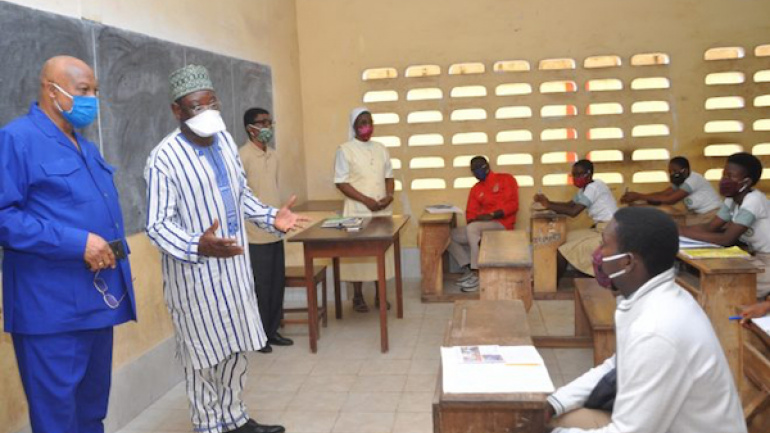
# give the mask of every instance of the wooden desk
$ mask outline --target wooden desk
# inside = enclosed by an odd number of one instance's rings
[[[749,322],[748,328],[741,332],[742,363],[743,373],[745,378],[744,387],[741,391],[745,418],[751,432],[766,432],[770,427],[770,336],[760,329],[756,324]]]
[[[599,365],[616,352],[616,342],[614,318],[617,303],[615,297],[610,290],[600,286],[595,279],[580,278],[575,280],[575,336],[580,337],[591,337],[594,354],[594,366]]]
[[[451,240],[450,235],[451,229],[456,226],[456,217],[454,213],[448,214],[432,214],[424,211],[419,220],[418,246],[420,250],[421,284],[422,302],[442,300],[444,296],[443,287],[443,277],[444,273],[443,256]]]
[[[547,393],[477,394],[447,394],[442,391],[442,375],[440,371],[433,403],[433,419],[434,433],[468,433],[477,432],[492,433],[505,432],[528,433],[541,433],[544,427]],[[445,334],[444,346],[473,345],[532,345],[524,304],[520,301],[485,301],[456,301],[453,319]]]
[[[531,308],[533,300],[532,289],[532,252],[528,240],[527,232],[522,231],[507,230],[503,231],[486,231],[482,233],[482,238],[478,261],[480,284],[480,300],[507,300],[518,299],[522,301],[527,311]]]
[[[533,288],[534,292],[557,292],[557,255],[558,247],[566,241],[567,228],[566,223],[566,216],[549,210],[532,210],[530,215],[531,233],[530,239],[533,249],[533,262],[537,264],[533,270],[534,279]]]
[[[337,229],[321,227],[322,220],[290,239],[289,242],[302,242],[304,251],[305,278],[308,283],[308,296],[309,320],[316,324],[318,320],[318,309],[315,285],[311,283],[313,279],[313,262],[315,258],[332,258],[335,290],[336,319],[340,319],[342,315],[340,292],[339,257],[376,257],[378,273],[378,295],[380,302],[381,348],[383,353],[388,351],[386,285],[385,254],[390,246],[394,245],[394,257],[397,305],[397,318],[403,318],[402,284],[399,233],[408,220],[409,216],[386,216],[366,219],[364,228],[356,233]],[[318,334],[310,336],[312,352],[316,353]]]
[[[742,381],[741,366],[740,326],[728,319],[741,305],[750,305],[756,302],[757,273],[764,272],[750,260],[742,259],[704,259],[692,260],[678,253],[676,282],[690,292],[708,315],[727,358],[729,365],[739,389]]]
[[[675,222],[679,226],[685,226],[688,213],[682,208],[670,205],[651,205],[644,202],[637,202],[627,205],[634,207],[649,207],[657,209],[665,213],[671,217]]]

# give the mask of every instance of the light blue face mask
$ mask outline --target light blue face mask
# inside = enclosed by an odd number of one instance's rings
[[[91,124],[97,117],[99,106],[98,98],[94,96],[73,96],[67,92],[55,83],[52,83],[55,88],[73,101],[72,108],[68,111],[63,110],[54,98],[54,102],[56,106],[62,114],[65,119],[75,128],[83,128]]]

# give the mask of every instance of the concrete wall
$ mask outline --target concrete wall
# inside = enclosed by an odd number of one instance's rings
[[[514,166],[499,170],[534,175],[535,187],[522,188],[518,227],[527,227],[528,203],[539,187],[539,178],[548,173],[568,173],[570,164],[538,165],[540,155],[546,151],[571,150],[583,157],[592,144],[585,141],[585,131],[594,120],[584,115],[585,105],[578,104],[580,113],[573,125],[579,129],[578,141],[539,143],[537,133],[549,123],[539,119],[539,106],[558,101],[558,96],[538,96],[537,83],[566,76],[578,81],[577,101],[587,104],[595,99],[583,89],[584,80],[591,77],[581,64],[587,56],[615,54],[625,62],[619,73],[608,70],[592,72],[597,77],[617,77],[625,81],[626,89],[618,102],[624,103],[627,112],[620,122],[629,137],[634,120],[630,115],[629,90],[632,74],[652,73],[648,70],[635,70],[627,64],[632,54],[660,51],[670,54],[672,61],[668,67],[650,67],[669,76],[672,86],[667,95],[674,110],[665,121],[672,125],[672,135],[665,143],[672,153],[688,155],[698,171],[723,166],[724,158],[704,158],[702,150],[707,143],[743,140],[747,150],[756,142],[770,141],[766,135],[749,133],[739,136],[706,136],[703,132],[703,121],[720,115],[704,112],[704,100],[712,91],[704,87],[704,75],[711,70],[726,70],[743,65],[746,69],[767,68],[767,60],[753,59],[753,46],[770,43],[767,19],[770,2],[760,0],[733,2],[718,0],[581,1],[561,0],[476,1],[444,0],[392,0],[380,2],[357,0],[297,0],[308,181],[308,194],[315,199],[339,198],[332,181],[334,149],[347,139],[347,117],[352,107],[361,106],[364,91],[389,89],[399,91],[399,102],[369,104],[370,109],[397,112],[401,117],[400,125],[375,127],[375,135],[399,135],[402,148],[390,148],[392,156],[401,158],[405,168],[395,175],[406,180],[419,176],[416,170],[405,169],[409,158],[429,153],[426,149],[405,148],[406,138],[411,132],[436,132],[429,127],[404,126],[407,113],[428,104],[405,101],[405,89],[417,87],[442,87],[445,99],[435,107],[443,112],[446,125],[451,110],[470,102],[448,99],[449,88],[463,82],[461,77],[448,77],[447,70],[452,63],[483,62],[488,70],[475,84],[486,85],[493,96],[496,82],[532,81],[535,93],[521,104],[533,106],[534,141],[518,145],[504,144],[508,152],[526,151],[535,157],[534,167]],[[407,205],[417,218],[426,204],[447,200],[464,207],[468,189],[453,189],[450,181],[446,191],[411,191],[396,198],[397,207]],[[646,145],[638,140],[616,140],[617,144],[601,143],[605,147],[626,150],[626,162],[606,165],[602,170],[620,172],[629,180],[638,169],[665,169],[665,162],[628,164],[631,148]],[[707,48],[733,45],[746,46],[747,59],[708,65],[702,58]],[[452,168],[452,157],[460,151],[447,143],[436,153],[446,156],[447,168],[423,171],[430,177],[470,176],[468,168]],[[531,62],[533,71],[519,75],[491,73],[492,64],[497,60],[523,59]],[[569,57],[578,61],[576,71],[537,71],[539,59]],[[417,64],[436,64],[442,67],[442,76],[427,78],[403,78],[405,68]],[[400,76],[393,80],[362,82],[362,73],[366,68],[395,67]],[[493,122],[479,122],[490,134],[490,143],[472,152],[497,154],[493,131],[503,127]],[[542,188],[551,198],[568,199],[576,190],[570,186]],[[739,89],[750,107],[753,94],[763,86],[751,86],[751,71],[747,71],[748,83]],[[763,115],[758,108],[737,117],[746,121],[748,131],[752,128],[749,116]],[[664,183],[631,186],[643,191],[666,188]],[[494,117],[494,104],[506,105],[495,101],[487,102],[489,115]],[[466,126],[450,125],[444,131],[463,131]],[[611,185],[617,197],[622,194],[623,185]],[[403,245],[414,245],[414,236],[408,235]]]
[[[109,25],[179,43],[270,65],[273,73],[274,117],[278,121],[276,141],[282,162],[281,182],[285,197],[294,192],[303,201],[306,197],[306,186],[302,113],[299,73],[298,44],[294,0],[229,0],[222,2],[195,0],[152,1],[148,0],[15,0],[18,4],[78,18],[91,19]],[[115,345],[115,381],[113,401],[122,403],[111,407],[108,427],[113,429],[147,405],[162,390],[153,388],[168,386],[168,378],[179,378],[177,363],[173,358],[173,343],[168,340],[173,332],[162,294],[159,255],[143,233],[130,237],[132,267],[134,271],[139,322],[117,327]],[[26,403],[18,378],[10,336],[4,333],[0,337],[0,433],[15,432],[27,424]],[[136,372],[138,365],[153,367],[155,376]],[[116,396],[116,390],[130,390],[131,397]]]

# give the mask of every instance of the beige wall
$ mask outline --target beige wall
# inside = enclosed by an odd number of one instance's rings
[[[676,109],[674,136],[669,141],[673,154],[686,154],[698,170],[724,165],[724,158],[705,160],[701,148],[711,140],[733,139],[729,137],[705,137],[703,133],[705,88],[703,78],[709,67],[703,60],[704,50],[713,46],[742,45],[749,51],[756,45],[770,43],[767,20],[770,1],[727,2],[723,0],[650,0],[646,1],[568,0],[521,0],[517,1],[481,0],[471,2],[456,0],[392,0],[381,2],[358,0],[297,0],[297,9],[309,196],[315,199],[339,198],[332,181],[334,151],[347,137],[347,116],[351,108],[361,105],[364,90],[389,88],[387,83],[362,83],[362,70],[374,67],[396,67],[401,77],[407,66],[415,64],[436,64],[441,66],[443,77],[436,79],[397,79],[400,102],[384,104],[400,114],[403,124],[410,104],[419,108],[419,103],[404,101],[405,81],[415,80],[411,87],[436,84],[445,88],[445,99],[441,108],[446,119],[456,101],[447,101],[447,87],[456,82],[445,74],[450,64],[464,62],[484,62],[489,71],[495,60],[528,59],[536,70],[539,59],[570,56],[578,61],[577,76],[583,75],[582,60],[587,56],[613,54],[621,56],[626,64],[631,54],[663,50],[671,55],[672,63],[666,70],[673,84],[671,100]],[[585,141],[540,143],[536,139],[523,147],[535,156],[535,167],[519,169],[535,175],[536,188],[522,188],[520,202],[526,205],[537,188],[539,177],[546,173],[569,171],[569,164],[538,167],[539,154],[547,150],[575,150],[583,157],[587,149]],[[453,190],[450,186],[446,191],[409,192],[408,202],[414,215],[418,215],[425,204],[446,199],[464,206],[468,190]],[[636,169],[651,169],[650,164],[617,164],[609,171],[621,171],[628,180]],[[575,193],[572,187],[547,188],[543,191],[553,198],[566,199]],[[452,168],[449,158],[449,167],[436,175],[469,175],[468,170]],[[417,155],[419,150],[403,149],[406,137],[401,135],[402,148],[392,152],[407,156]],[[528,210],[519,211],[519,227],[526,226]],[[770,141],[755,134],[745,140],[749,150],[753,140]],[[756,86],[743,88],[749,102]],[[746,58],[752,68],[766,64]],[[666,184],[652,184],[639,189],[663,188]],[[404,245],[414,245],[414,237],[409,235]],[[621,185],[612,187],[618,197],[622,192]],[[381,127],[380,134],[383,130],[401,132],[398,128]],[[654,163],[655,168],[665,169],[665,163]],[[716,66],[729,69],[730,61]],[[489,80],[505,81],[497,75]],[[636,145],[629,142],[618,147]]]
[[[200,0],[79,0],[15,0],[19,4],[74,17],[91,19],[113,26],[190,46],[265,64],[272,66],[274,105],[274,115],[279,123],[276,131],[278,148],[282,161],[281,184],[286,186],[282,192],[287,196],[294,192],[303,201],[306,195],[302,113],[298,62],[298,46],[294,0],[230,0],[219,2]],[[142,233],[129,238],[140,322],[117,327],[115,345],[115,369],[139,357],[170,336],[173,332],[162,294],[159,254]],[[3,333],[0,339],[0,433],[16,432],[27,423],[26,406],[17,373],[10,336]]]

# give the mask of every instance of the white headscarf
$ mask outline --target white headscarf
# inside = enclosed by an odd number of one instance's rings
[[[349,138],[350,140],[354,139],[356,135],[355,126],[355,121],[361,114],[366,112],[371,113],[366,107],[359,107],[352,110],[350,115],[349,124]]]

